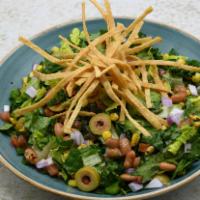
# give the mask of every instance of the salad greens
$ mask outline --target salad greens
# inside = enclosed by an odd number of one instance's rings
[[[42,62],[34,66],[33,72],[22,78],[22,87],[13,89],[10,93],[10,106],[5,105],[5,111],[0,113],[0,117],[5,123],[0,126],[0,131],[10,136],[11,144],[16,150],[17,154],[23,157],[23,163],[34,166],[40,171],[55,177],[63,179],[65,183],[72,187],[76,187],[85,192],[103,193],[112,195],[125,194],[131,191],[135,192],[147,186],[151,189],[151,181],[156,179],[162,186],[167,185],[176,178],[185,175],[196,162],[200,160],[200,61],[189,58],[172,49],[167,53],[163,53],[159,48],[155,48],[151,45],[160,41],[160,37],[151,38],[139,31],[140,22],[125,29],[121,23],[112,29],[112,19],[105,30],[101,30],[95,33],[87,33],[85,26],[83,31],[75,27],[67,37],[60,36],[61,42],[56,46],[52,47],[50,51],[39,51],[45,58]],[[30,41],[22,37],[21,41],[38,52]],[[145,11],[149,13],[153,9],[149,8]]]

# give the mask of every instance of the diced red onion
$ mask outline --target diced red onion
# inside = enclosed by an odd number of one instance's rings
[[[4,105],[4,112],[9,112],[10,110],[10,106],[8,105]]]
[[[131,189],[131,191],[135,192],[140,190],[143,189],[143,185],[142,184],[134,183],[136,182],[132,182],[128,184],[129,188]]]
[[[163,106],[170,107],[174,104],[172,104],[172,99],[168,97],[164,96],[162,98],[162,102]]]
[[[163,184],[159,179],[155,178],[153,179],[147,184],[145,188],[147,189],[160,188],[164,186]]]
[[[37,90],[33,87],[31,86],[27,88],[25,93],[31,97],[32,98],[34,98],[37,94]]]
[[[192,145],[191,143],[186,143],[184,146],[184,152],[186,153],[190,152]]]
[[[53,164],[53,162],[52,157],[48,157],[50,158],[40,160],[40,161],[36,163],[36,168],[38,168],[39,169],[44,168]]]
[[[77,130],[76,130],[71,133],[71,137],[74,141],[76,145],[84,144],[85,140],[84,142],[84,138],[81,132]]]
[[[177,123],[175,124],[179,125],[184,112],[182,109],[177,108],[173,108],[169,115],[167,119],[168,124],[171,125],[173,123]]]
[[[39,64],[34,64],[32,67],[33,70],[36,70],[38,65]]]
[[[195,85],[189,84],[188,87],[190,91],[190,93],[194,96],[198,96],[198,94],[197,87]]]
[[[133,168],[129,168],[124,171],[129,174],[130,174],[134,172],[136,170]]]

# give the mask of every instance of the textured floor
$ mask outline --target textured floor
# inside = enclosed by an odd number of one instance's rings
[[[20,34],[29,37],[48,28],[58,24],[81,18],[81,0],[31,0],[0,0],[0,60],[13,48],[18,44],[17,39]],[[114,16],[135,16],[149,5],[153,6],[155,11],[147,18],[172,25],[194,35],[200,39],[200,0],[122,0],[111,0]],[[55,199],[63,200],[65,199],[57,196],[40,190],[26,183],[18,178],[6,169],[0,169],[0,200],[57,200]],[[200,177],[197,180],[185,187],[179,190],[155,199],[153,200],[199,200],[200,192],[199,188],[200,182]],[[99,16],[98,12],[90,4],[86,7],[88,8],[87,16],[91,18]]]

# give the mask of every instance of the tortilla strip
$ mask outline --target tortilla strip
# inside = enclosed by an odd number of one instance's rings
[[[78,115],[80,116],[84,116],[91,117],[97,114],[93,112],[83,111],[79,111]],[[64,111],[64,112],[53,115],[51,118],[54,119],[61,117],[65,115],[66,115],[66,111]]]
[[[172,93],[173,92],[169,90],[164,87],[159,86],[161,85],[150,83],[145,83],[143,82],[141,83],[142,87],[149,89],[150,89],[160,92],[168,93]]]
[[[80,86],[84,83],[86,82],[87,78],[86,77],[82,77],[77,80],[75,82],[76,85]]]
[[[94,77],[95,79],[94,74],[90,77],[89,77],[82,87],[80,89],[73,98],[71,103],[66,113],[65,121],[64,123],[66,124],[68,120],[70,114],[72,110],[81,96],[82,96],[87,89],[94,79]]]
[[[156,43],[160,42],[162,39],[160,37],[157,37],[153,38],[153,39],[142,44],[136,47],[127,49],[126,52],[130,54],[134,54],[139,52],[151,46]]]
[[[85,48],[80,51],[75,57],[72,63],[74,63],[74,64],[79,61],[82,57],[86,55],[89,51],[91,49],[90,46],[91,45],[95,46],[101,43],[106,40],[106,38],[110,37],[116,34],[121,32],[123,30],[118,31],[114,30],[110,30],[112,31],[109,31],[106,33],[100,36],[91,42],[92,43]]]
[[[143,127],[135,120],[129,115],[128,111],[125,106],[122,102],[117,96],[112,89],[112,88],[109,81],[104,77],[101,78],[101,83],[105,89],[106,92],[109,97],[115,102],[119,104],[122,108],[125,114],[130,121],[139,131],[146,136],[151,136],[151,134]]]
[[[154,82],[159,85],[160,85],[160,87],[164,88],[164,83],[163,85],[162,81],[159,76],[158,68],[159,67],[155,66],[153,68],[153,76]],[[164,92],[162,92],[160,93],[164,96],[169,96]]]
[[[144,92],[145,92],[145,96],[146,104],[147,108],[152,108],[151,96],[150,89],[145,89]],[[146,67],[144,66],[141,67],[142,78],[144,83],[148,83],[148,77],[147,79],[148,73],[147,75]]]
[[[125,121],[125,114],[122,107],[120,107],[120,111],[119,122],[123,122],[122,123]],[[126,107],[126,102],[124,98],[121,99],[123,100],[121,100],[124,106]]]
[[[42,49],[31,41],[27,39],[24,37],[20,36],[19,38],[19,42],[20,41],[27,46],[32,49],[43,57],[50,61],[51,62],[59,65],[66,66],[66,62],[65,60],[61,60],[51,55]]]
[[[144,20],[144,19],[147,15],[153,11],[153,8],[152,7],[148,7],[144,12],[131,23],[126,29],[123,34],[124,34],[125,38],[137,25],[137,24]]]
[[[71,97],[73,93],[73,91],[75,87],[75,82],[73,78],[68,84],[66,88],[67,93],[69,97]]]
[[[94,80],[85,92],[81,97],[78,102],[68,121],[65,120],[64,127],[64,132],[67,133],[71,133],[71,128],[77,116],[80,111],[85,99],[94,91],[97,86],[98,86],[99,82],[98,80]]]
[[[176,67],[180,69],[183,69],[187,71],[198,72],[200,72],[200,67],[198,67],[182,64],[178,62],[169,61],[159,60],[140,60],[136,61],[132,61],[128,63],[134,66],[145,65],[150,65],[154,66],[157,65],[158,67],[161,66],[165,66]]]
[[[28,106],[24,108],[18,109],[13,112],[15,114],[13,115],[20,116],[26,114],[28,112],[30,112],[43,106],[47,103],[70,81],[78,75],[82,73],[89,68],[80,68],[78,69],[68,76],[67,76],[63,79],[58,82],[57,85],[50,90],[45,97],[36,103],[32,105]]]

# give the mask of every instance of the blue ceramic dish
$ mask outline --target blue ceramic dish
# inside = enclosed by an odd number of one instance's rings
[[[196,162],[188,173],[184,176],[172,181],[171,185],[165,188],[154,190],[145,190],[135,193],[130,193],[125,196],[120,195],[113,197],[109,195],[98,194],[83,192],[68,186],[61,180],[49,177],[49,176],[42,174],[30,167],[22,164],[21,157],[17,156],[14,148],[10,144],[9,139],[10,138],[0,133],[0,161],[7,167],[21,178],[42,189],[68,197],[73,197],[77,199],[93,199],[91,200],[104,199],[140,199],[149,198],[175,189],[191,181],[195,178],[200,175],[200,161]],[[25,76],[31,70],[33,63],[39,63],[43,58],[25,46],[21,46],[16,49],[6,58],[2,62],[0,69],[0,108],[9,103],[8,99],[10,90],[15,87],[20,86],[21,81],[21,77]],[[185,33],[169,26],[147,21],[144,26],[142,31],[148,35],[157,36],[157,35],[162,37],[164,41],[158,47],[163,51],[167,51],[173,47],[179,51],[182,55],[186,55],[191,58],[200,59],[200,41]],[[75,27],[82,28],[82,22],[75,22],[73,23],[54,27],[36,36],[33,41],[44,49],[49,49],[53,46],[59,43],[58,35],[68,35],[71,29]],[[88,27],[90,32],[95,32],[100,29],[105,27],[103,20],[95,19],[87,22]],[[118,18],[117,21],[128,25],[133,19]]]

